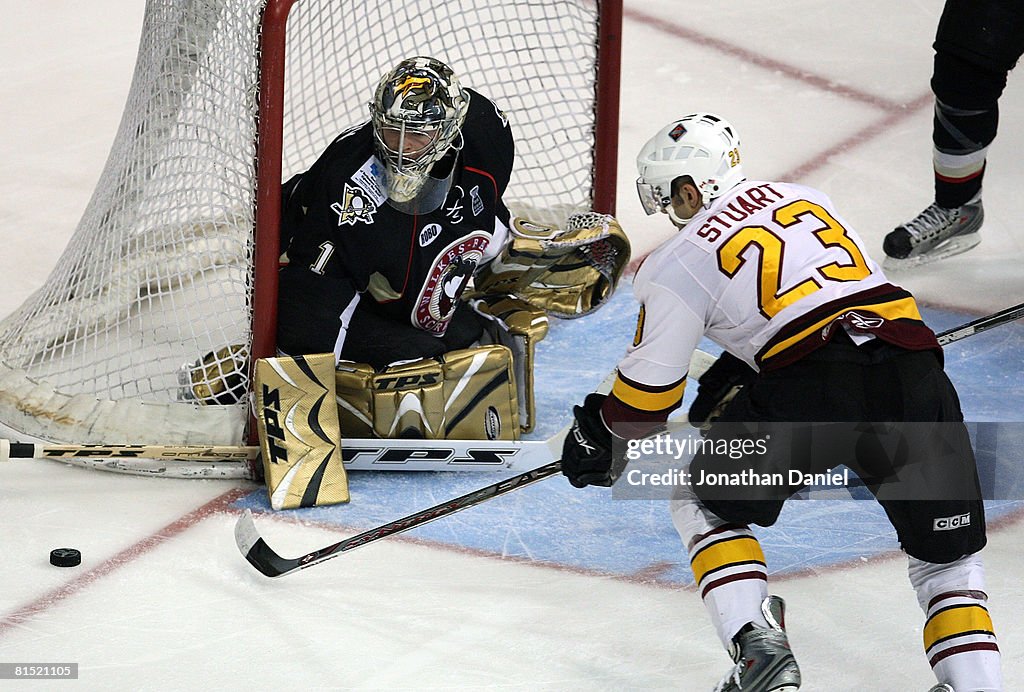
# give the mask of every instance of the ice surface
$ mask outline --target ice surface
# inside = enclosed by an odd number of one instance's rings
[[[236,482],[155,480],[80,470],[49,462],[19,461],[0,469],[0,662],[78,662],[78,690],[303,689],[708,690],[728,665],[701,605],[663,501],[615,500],[604,489],[575,490],[558,477],[281,580],[267,580],[247,565],[235,548],[231,526],[241,508],[253,508],[263,536],[282,554],[297,555],[496,480],[490,474],[353,474],[351,506],[272,514],[259,487]],[[811,3],[794,0],[750,0],[740,3],[649,0],[626,3],[618,213],[639,257],[672,232],[663,219],[645,217],[635,201],[633,159],[643,141],[673,117],[704,108],[728,117],[743,135],[746,173],[759,179],[789,178],[824,189],[879,256],[883,234],[930,202],[930,45],[941,4],[936,0],[909,2]],[[12,310],[45,279],[90,196],[116,129],[131,76],[144,7],[136,0],[100,0],[90,3],[3,3],[0,43],[8,59],[0,67],[0,224],[5,242],[0,271],[8,280],[0,300],[0,314]],[[933,682],[920,648],[922,620],[893,536],[874,502],[792,501],[775,528],[761,532],[776,592],[788,600],[791,638],[810,690],[926,690]],[[1024,96],[1017,75],[1011,75],[986,176],[984,243],[965,256],[896,278],[917,294],[938,331],[1017,302],[1024,296],[1023,239],[1017,207]],[[552,434],[568,422],[569,408],[606,375],[631,339],[635,309],[627,286],[606,309],[585,320],[556,323],[538,350],[538,439]],[[1021,377],[1022,326],[1013,324],[947,347],[947,366],[970,420],[1019,421],[1024,399]],[[988,588],[1009,688],[1024,675],[1024,609],[1019,496],[989,507]],[[82,549],[83,566],[63,570],[47,564],[49,550],[62,545]],[[1019,483],[1011,469],[998,467],[993,483]]]

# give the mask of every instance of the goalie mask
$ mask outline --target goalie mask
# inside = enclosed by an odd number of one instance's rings
[[[697,113],[686,116],[667,125],[645,144],[638,155],[636,163],[639,176],[636,183],[641,203],[647,215],[666,212],[680,228],[687,220],[678,218],[671,205],[672,181],[688,175],[701,194],[704,207],[745,179],[740,162],[739,137],[728,121],[709,113]]]
[[[450,67],[435,59],[426,57],[414,57],[401,62],[380,80],[370,107],[376,152],[386,168],[388,204],[405,213],[430,213],[442,204],[450,188],[454,169],[454,161],[439,165],[449,152],[457,152],[462,146],[461,128],[468,108],[469,99]]]

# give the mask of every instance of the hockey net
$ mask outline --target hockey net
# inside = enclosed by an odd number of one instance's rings
[[[368,117],[367,102],[380,75],[406,56],[433,55],[452,65],[464,84],[487,94],[508,114],[516,136],[517,161],[506,199],[513,212],[556,223],[574,210],[613,211],[621,2],[489,0],[343,3],[332,0],[148,0],[132,86],[111,153],[83,217],[46,283],[0,324],[0,431],[10,438],[77,443],[238,444],[247,437],[247,394],[234,403],[202,404],[185,381],[191,365],[208,354],[207,372],[231,371],[241,356],[272,356],[276,310],[277,228],[281,181],[307,168],[336,135]],[[246,390],[249,376],[243,367],[241,389]]]

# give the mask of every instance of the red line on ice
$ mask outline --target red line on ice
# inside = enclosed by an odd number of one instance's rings
[[[136,561],[168,540],[184,532],[206,518],[225,511],[231,503],[252,492],[252,488],[235,488],[190,512],[91,569],[76,576],[66,583],[34,599],[0,618],[0,636],[29,620],[119,569]]]

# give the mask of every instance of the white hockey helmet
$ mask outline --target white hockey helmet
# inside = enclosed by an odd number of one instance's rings
[[[648,215],[660,212],[671,214],[672,182],[681,176],[689,176],[701,194],[704,206],[745,179],[740,162],[739,137],[728,121],[709,113],[694,113],[672,122],[662,129],[644,145],[637,157],[636,163],[639,176],[636,182],[641,204]]]
[[[396,206],[412,203],[410,211],[430,212],[433,208],[423,208],[424,203],[438,207],[447,193],[451,171],[446,172],[446,179],[436,180],[430,177],[431,169],[450,151],[461,149],[463,143],[461,129],[469,106],[469,97],[448,65],[434,58],[419,56],[403,60],[381,78],[369,105],[376,150],[386,169],[388,199]],[[425,143],[418,151],[410,151],[407,142],[411,136]]]

